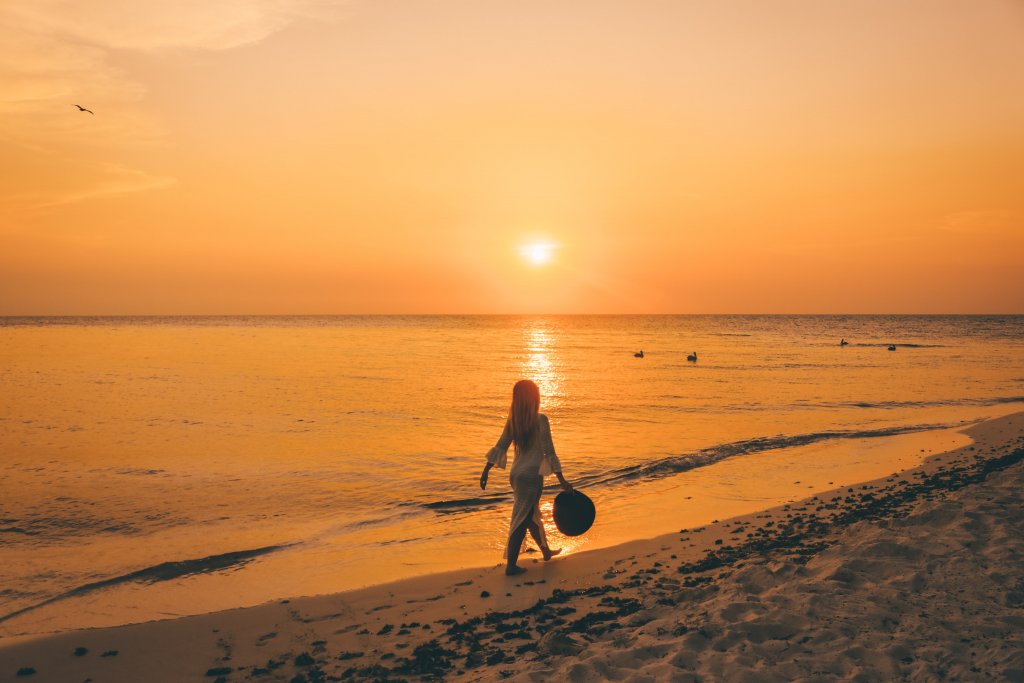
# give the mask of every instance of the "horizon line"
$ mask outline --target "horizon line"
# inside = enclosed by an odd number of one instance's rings
[[[1024,315],[1024,311],[994,311],[974,312],[951,311],[947,312],[668,312],[642,313],[614,312],[596,313],[590,312],[572,313],[556,312],[538,313],[515,312],[501,313],[365,313],[164,313],[71,313],[49,314],[0,314],[0,319],[23,318],[183,318],[269,317],[471,317],[518,317],[531,316],[536,317],[559,316],[623,317],[628,316],[773,316],[880,316],[884,315],[907,316],[1015,316]]]

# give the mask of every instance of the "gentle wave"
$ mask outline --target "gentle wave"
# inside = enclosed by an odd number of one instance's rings
[[[728,458],[772,450],[805,446],[822,441],[873,438],[949,428],[957,425],[947,424],[923,424],[864,430],[844,430],[817,432],[790,436],[782,435],[770,437],[760,437],[719,445],[687,454],[672,456],[647,463],[623,468],[581,480],[581,485],[604,485],[660,478],[716,463]]]
[[[818,432],[788,436],[761,437],[723,444],[685,454],[671,456],[649,462],[578,478],[574,483],[580,488],[636,483],[662,478],[713,464],[729,458],[772,450],[804,446],[823,441],[872,438],[876,438],[949,428],[963,423],[950,424],[930,424],[912,425],[866,430],[847,430]],[[443,514],[473,511],[499,503],[508,498],[507,494],[495,494],[462,499],[456,499],[412,504]]]
[[[507,500],[508,496],[504,494],[494,494],[494,495],[448,501],[440,501],[425,503],[421,506],[440,512],[455,510],[463,511],[467,509],[478,509],[488,507]]]
[[[788,410],[847,409],[851,408],[874,409],[893,409],[951,407],[981,407],[1024,402],[1024,396],[996,396],[998,397],[947,399],[911,401],[799,401],[781,406]],[[646,411],[657,412],[691,413],[705,414],[716,411],[725,413],[778,410],[779,404],[748,402],[743,404],[724,404],[717,406],[707,404],[685,405],[643,404],[642,408]],[[656,397],[661,400],[685,400],[691,397],[677,394],[664,394]],[[642,421],[653,422],[656,420],[640,420],[623,416],[619,421],[628,422]]]
[[[0,623],[58,601],[85,595],[92,592],[126,583],[135,582],[149,584],[181,578],[192,575],[209,573],[230,568],[238,568],[250,562],[257,557],[289,547],[288,545],[275,545],[208,556],[203,558],[166,562],[122,575],[82,585],[53,597],[4,615],[0,615]]]
[[[890,409],[944,407],[971,406],[988,406],[1024,402],[1024,396],[1008,396],[1004,397],[971,398],[925,401],[892,401],[870,402],[865,401],[853,402],[835,402],[801,403],[793,404],[792,408],[836,408],[840,409],[851,408]]]

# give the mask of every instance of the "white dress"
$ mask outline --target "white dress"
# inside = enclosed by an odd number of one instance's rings
[[[539,432],[527,448],[523,449],[516,445],[514,461],[510,473],[510,481],[514,494],[514,503],[510,526],[509,535],[526,521],[532,518],[539,528],[542,541],[546,547],[547,542],[541,518],[539,504],[542,492],[544,475],[563,471],[554,448],[548,418],[540,413],[538,428]],[[503,431],[496,445],[487,453],[486,461],[499,468],[505,469],[507,462],[507,450],[512,442],[511,427],[507,421]]]

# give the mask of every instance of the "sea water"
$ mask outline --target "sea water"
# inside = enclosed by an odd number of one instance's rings
[[[500,435],[516,379],[536,380],[566,476],[598,503],[598,524],[583,538],[552,538],[571,554],[778,502],[917,464],[922,456],[917,437],[1019,409],[1024,401],[1024,316],[341,316],[311,317],[0,318],[0,636],[124,623],[254,604],[283,597],[337,591],[446,569],[500,563],[511,504],[506,472],[494,470],[487,492],[477,485],[485,454]]]

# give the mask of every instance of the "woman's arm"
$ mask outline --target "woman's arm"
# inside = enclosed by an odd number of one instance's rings
[[[511,426],[507,420],[503,431],[498,441],[495,446],[491,448],[486,457],[486,463],[483,471],[480,477],[480,483],[481,489],[486,489],[489,471],[494,466],[505,469],[507,461],[507,451],[512,441],[511,430]]]
[[[572,493],[574,490],[573,486],[565,479],[561,471],[554,472],[562,486],[565,492]]]

